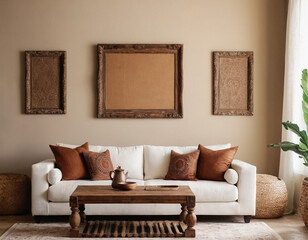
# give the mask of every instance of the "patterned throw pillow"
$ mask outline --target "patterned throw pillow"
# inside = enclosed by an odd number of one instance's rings
[[[214,151],[203,146],[199,144],[198,148],[200,151],[200,155],[198,163],[197,173],[197,177],[198,179],[209,180],[215,180],[219,181],[220,180],[224,180],[224,174],[229,168],[231,164],[238,149],[238,147],[234,147],[226,149]]]
[[[74,149],[65,147],[50,145],[49,145],[55,157],[57,167],[61,170],[62,174],[62,180],[70,180],[85,179],[89,179],[89,175],[87,169],[82,153],[89,150],[87,141],[86,143]]]
[[[169,167],[167,175],[165,177],[166,180],[189,180],[196,181],[196,175],[197,163],[200,151],[198,150],[191,153],[185,154],[180,154],[172,150],[171,149],[171,153]]]
[[[92,180],[110,180],[110,171],[114,171],[113,166],[110,156],[109,150],[105,150],[107,151],[101,153],[93,152],[87,151],[89,152],[84,152],[84,156],[87,164],[89,174],[90,174]]]

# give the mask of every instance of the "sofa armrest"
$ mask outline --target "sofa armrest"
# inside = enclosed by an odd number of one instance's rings
[[[238,195],[238,201],[240,205],[240,211],[243,212],[247,212],[246,216],[247,215],[255,215],[256,199],[256,167],[248,163],[238,160],[233,160],[231,166],[238,173],[239,177],[238,183],[237,184],[239,197]]]
[[[32,205],[32,215],[48,215],[49,211],[48,206],[48,195],[47,197],[48,192],[49,184],[47,180],[47,175],[49,171],[55,167],[55,160],[53,159],[48,159],[32,165],[32,179],[31,183],[32,187],[32,201],[31,199]]]

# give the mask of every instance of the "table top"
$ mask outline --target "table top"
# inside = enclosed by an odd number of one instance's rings
[[[70,205],[72,206],[89,203],[178,203],[195,202],[195,195],[191,190],[189,186],[181,186],[176,190],[166,191],[162,190],[152,191],[147,191],[144,186],[137,186],[134,190],[126,191],[114,189],[110,186],[78,186],[72,194],[70,198]]]

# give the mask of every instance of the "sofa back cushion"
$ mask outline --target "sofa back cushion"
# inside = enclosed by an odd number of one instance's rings
[[[117,166],[122,166],[120,167],[126,171],[124,172],[128,171],[128,178],[138,179],[143,180],[143,146],[116,147],[114,146],[103,146],[89,145],[89,151],[96,152],[100,152],[98,153],[104,152],[107,150],[109,150],[112,163],[114,168],[117,168]],[[58,143],[58,145],[66,147],[74,148],[76,146],[74,145],[60,143]]]
[[[199,146],[160,146],[144,145],[144,166],[145,178],[146,180],[151,179],[164,179],[168,171],[170,159],[171,150],[172,150],[180,154],[186,154],[197,150]],[[221,145],[215,145],[207,146],[207,148],[214,150],[218,150],[223,149],[230,148],[231,144],[223,144]]]

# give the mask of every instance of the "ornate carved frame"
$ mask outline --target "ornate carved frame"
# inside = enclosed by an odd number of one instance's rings
[[[183,118],[182,103],[183,79],[182,73],[183,51],[183,44],[97,44],[98,64],[98,80],[97,84],[98,92],[98,118]],[[174,63],[172,63],[174,71],[173,77],[174,79],[174,91],[172,94],[174,101],[174,107],[167,109],[134,109],[136,108],[111,109],[106,107],[106,101],[107,87],[106,87],[107,79],[106,69],[107,64],[111,65],[111,63],[107,61],[106,55],[111,53],[112,54],[127,54],[133,56],[130,54],[148,54],[145,56],[153,56],[153,54],[163,54],[161,55],[169,54],[173,55]],[[134,79],[138,84],[138,79]],[[150,84],[156,84],[155,82]]]
[[[213,115],[238,115],[253,116],[253,60],[253,52],[249,51],[218,51],[213,53]],[[226,102],[227,94],[231,87],[238,93],[242,94],[248,97],[244,99],[240,99],[240,105],[244,105],[247,107],[241,108],[234,106],[227,108],[223,108],[220,104],[223,96]],[[238,82],[245,82],[246,87],[240,92],[240,88],[236,88],[230,81],[230,87],[222,86],[222,82],[221,75],[230,75],[230,79],[234,76],[234,73],[240,72],[240,68],[247,69],[247,74],[243,77],[238,76],[243,79],[232,79],[230,80],[235,80]],[[228,59],[228,69],[232,69],[232,73],[226,72],[226,68],[222,67],[221,59]],[[236,59],[242,59],[244,64],[235,63]],[[228,101],[231,101],[231,98],[235,96],[229,93],[229,97]]]
[[[66,114],[66,51],[25,51],[26,69],[26,114]]]

